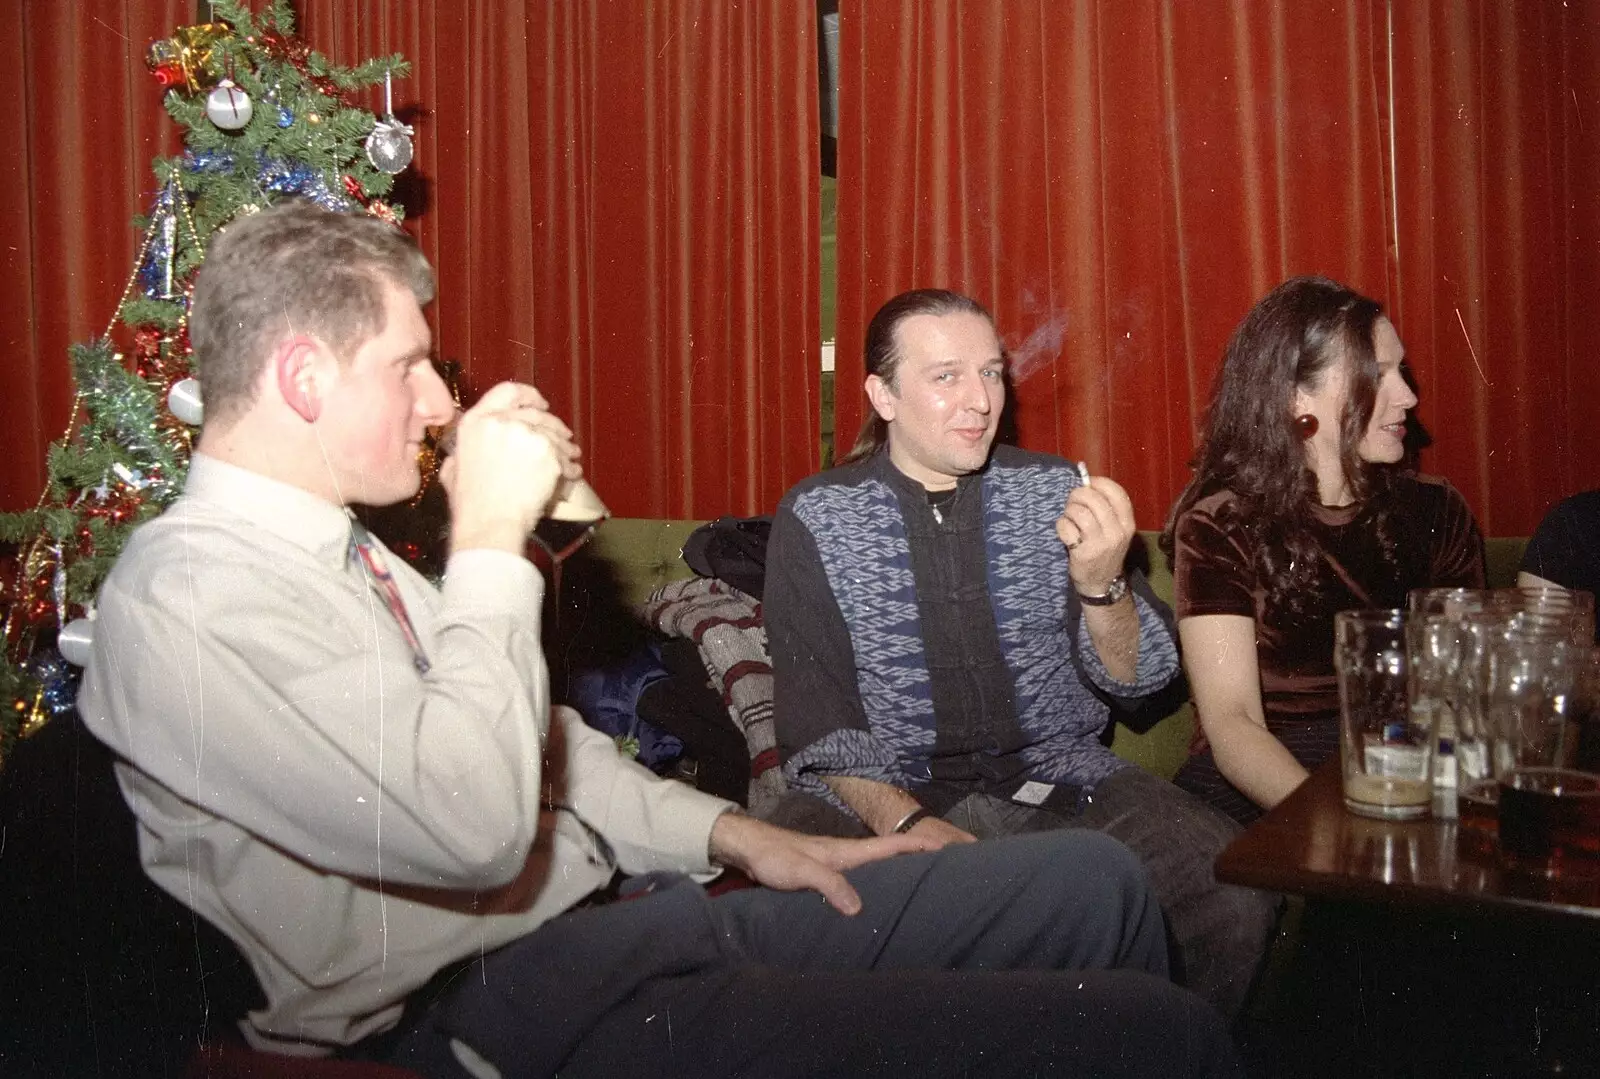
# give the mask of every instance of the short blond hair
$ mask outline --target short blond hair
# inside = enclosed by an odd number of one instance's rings
[[[190,308],[189,329],[209,423],[245,412],[253,402],[261,369],[275,343],[288,332],[310,332],[345,358],[385,328],[385,283],[409,290],[420,306],[431,302],[436,287],[433,272],[422,252],[406,232],[369,215],[327,211],[305,200],[291,199],[233,221],[217,234],[198,273]]]

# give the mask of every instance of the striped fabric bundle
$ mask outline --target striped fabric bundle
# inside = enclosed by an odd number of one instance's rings
[[[759,601],[719,580],[699,577],[667,584],[652,594],[641,610],[648,623],[667,635],[692,639],[735,725],[743,732],[750,753],[751,769],[748,809],[753,816],[766,817],[786,790],[778,762],[773,720],[773,678]]]

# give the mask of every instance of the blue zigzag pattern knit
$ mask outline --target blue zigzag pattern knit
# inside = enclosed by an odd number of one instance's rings
[[[850,633],[857,664],[858,691],[875,736],[903,759],[927,757],[934,745],[931,683],[923,652],[922,633],[907,539],[895,493],[880,480],[870,479],[856,486],[821,484],[795,502],[793,511],[815,538],[836,601]]]
[[[1115,696],[1134,697],[1155,692],[1173,678],[1179,664],[1175,644],[1159,616],[1138,596],[1135,601],[1140,623],[1140,654],[1134,684],[1119,683],[1105,670],[1082,624],[1076,642],[1068,640],[1065,615],[1070,582],[1067,556],[1053,527],[1069,492],[1080,483],[1076,469],[1063,460],[1012,452],[992,462],[982,481],[989,589],[1003,658],[1015,681],[1017,721],[1037,739],[1022,752],[1035,779],[1091,786],[1125,764],[1096,738],[1109,716],[1109,708],[1086,687],[1071,659],[1074,642],[1087,678]],[[858,688],[873,738],[833,736],[807,750],[805,758],[821,750],[833,757],[846,750],[851,760],[831,760],[829,771],[902,783],[923,770],[903,766],[928,758],[935,745],[933,706],[907,538],[895,492],[880,479],[869,477],[856,484],[821,484],[794,501],[793,511],[815,539],[825,573],[849,633],[856,660]]]

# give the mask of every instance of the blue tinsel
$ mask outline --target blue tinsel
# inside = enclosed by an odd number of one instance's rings
[[[354,202],[342,192],[330,189],[319,176],[302,194],[324,209],[337,212],[348,212],[354,208]]]
[[[258,182],[264,191],[280,194],[301,194],[318,178],[315,170],[303,162],[289,162],[274,158],[262,153],[257,156]]]
[[[235,158],[231,152],[216,150],[205,150],[197,152],[190,151],[185,153],[185,165],[192,172],[227,174],[232,172],[235,166]]]
[[[25,668],[41,685],[43,691],[41,700],[43,705],[52,717],[59,718],[73,709],[79,681],[79,672],[51,647],[39,652],[26,663]]]
[[[174,212],[172,185],[168,184],[157,194],[151,212],[152,220],[157,222],[138,274],[140,284],[146,295],[156,299],[164,295],[166,284],[166,268],[171,255],[165,231],[158,226],[162,215]]]
[[[256,180],[262,191],[269,194],[302,196],[329,210],[347,213],[356,204],[341,191],[330,188],[318,171],[306,163],[275,158],[263,152],[258,152],[255,159]],[[224,151],[192,151],[185,154],[186,167],[194,172],[229,174],[239,165],[234,154]],[[279,106],[279,126],[288,127],[294,122],[293,112]],[[151,283],[141,270],[141,281],[149,288]],[[158,245],[152,243],[152,253]]]
[[[165,270],[168,253],[164,237],[158,232],[152,239],[138,273],[139,282],[145,294],[150,297],[157,298],[163,294],[165,287]]]

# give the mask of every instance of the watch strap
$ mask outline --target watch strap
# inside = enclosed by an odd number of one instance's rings
[[[1128,584],[1125,575],[1118,574],[1109,584],[1105,592],[1098,595],[1091,595],[1079,591],[1078,596],[1081,603],[1090,606],[1108,606],[1114,604],[1124,597],[1128,591]]]

